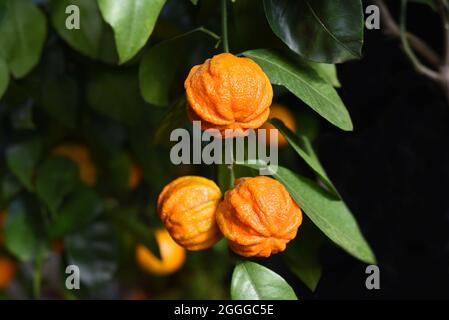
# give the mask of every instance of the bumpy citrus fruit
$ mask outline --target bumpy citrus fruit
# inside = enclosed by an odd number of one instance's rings
[[[185,82],[185,86],[188,104],[189,117],[193,120],[201,120],[202,129],[218,129],[224,136],[224,130],[229,129],[234,130],[234,136],[244,134],[247,128],[260,128],[269,116],[269,108],[272,102],[273,92],[271,84],[268,78],[261,68],[252,60],[248,58],[238,57],[228,53],[223,53],[208,59],[202,64],[192,68]]]
[[[60,145],[53,150],[53,154],[65,157],[75,162],[79,166],[80,176],[81,181],[90,186],[96,185],[97,180],[97,171],[96,167],[91,158],[89,150],[85,146],[79,145],[72,145],[69,144],[65,145]]]
[[[16,268],[16,263],[10,259],[6,257],[0,257],[0,290],[6,288],[14,277],[16,273],[17,267]]]
[[[243,178],[236,180],[235,187],[227,192],[224,199],[220,204],[217,211],[217,221],[221,231],[229,243],[231,249],[238,254],[244,256],[254,256],[267,257],[275,253],[281,252],[286,249],[286,244],[295,237],[302,220],[302,212],[281,183],[269,177],[260,176],[253,178]]]
[[[269,119],[276,118],[282,121],[285,125],[288,128],[294,132],[296,131],[296,122],[293,114],[289,110],[288,108],[283,105],[279,104],[273,104],[270,109],[271,109]],[[269,123],[265,123],[261,128],[267,130],[267,143],[271,142],[270,141],[270,137],[269,130],[277,130],[273,125]],[[284,146],[288,144],[286,139],[278,132],[278,146]]]
[[[209,248],[221,238],[221,234],[216,223],[215,216],[215,212],[222,195],[218,186],[212,181],[203,177],[191,176],[184,176],[173,181],[165,187],[159,196],[158,201],[158,212],[168,231],[176,242],[188,250],[199,250]]]
[[[150,273],[156,275],[167,275],[175,272],[181,268],[184,263],[186,256],[185,249],[178,245],[171,237],[167,230],[163,229],[160,229],[155,232],[155,237],[159,247],[160,255],[161,259],[157,258],[152,252],[143,245],[138,245],[136,248],[136,259],[141,268]]]

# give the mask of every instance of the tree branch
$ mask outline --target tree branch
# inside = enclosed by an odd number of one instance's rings
[[[406,31],[406,38],[409,43],[411,48],[412,48],[433,67],[439,67],[442,63],[441,59],[437,53],[431,48],[420,38]],[[391,14],[388,8],[383,0],[372,0],[379,8],[383,24],[384,33],[394,38],[401,39],[401,34],[400,27]]]

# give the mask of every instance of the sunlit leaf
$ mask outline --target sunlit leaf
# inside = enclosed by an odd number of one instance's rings
[[[233,300],[298,300],[293,290],[283,278],[274,272],[263,266],[252,262],[239,262],[235,268],[232,276],[231,289],[231,296]]]
[[[261,49],[243,52],[242,54],[256,61],[262,68],[268,76],[273,84],[284,86],[324,118],[341,129],[351,131],[353,127],[350,116],[344,104],[338,94],[332,86],[324,80],[307,64],[291,60],[272,50]]]

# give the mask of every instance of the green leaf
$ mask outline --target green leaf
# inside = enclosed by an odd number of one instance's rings
[[[15,176],[14,176],[9,172],[8,172],[0,178],[0,207],[4,207],[6,203],[7,203],[21,191],[22,186]]]
[[[150,48],[145,54],[141,61],[139,69],[140,89],[142,95],[146,102],[158,106],[167,106],[169,103],[169,96],[171,85],[174,79],[177,70],[182,60],[179,57],[179,52],[182,52],[183,45],[182,40],[178,39],[163,42]]]
[[[163,144],[169,141],[171,132],[175,129],[183,126],[187,122],[186,107],[186,101],[184,97],[178,100],[168,111],[164,116],[159,125],[154,135],[153,141],[154,145],[158,145]]]
[[[264,4],[266,16],[272,30],[290,49],[302,57],[316,62],[331,63],[339,63],[349,60],[360,58],[363,43],[364,17],[362,4],[360,0],[264,0]]]
[[[177,36],[166,41],[161,42],[153,46],[147,50],[140,64],[139,71],[140,85],[140,89],[145,101],[153,105],[166,107],[170,104],[169,96],[171,85],[179,68],[187,57],[180,56],[178,52],[183,52],[190,49],[189,44],[194,43],[198,36],[207,36],[213,39],[217,40],[215,35],[207,29],[201,27]]]
[[[74,162],[62,157],[51,156],[46,159],[37,171],[36,182],[36,192],[38,196],[47,206],[51,212],[55,213],[68,193],[72,191],[79,182],[79,171],[77,166]]]
[[[111,72],[95,72],[87,84],[87,97],[89,105],[98,112],[130,126],[141,124],[145,124],[148,119],[151,115],[148,111],[148,107],[141,97],[138,85],[138,81],[134,73],[128,72],[113,73]]]
[[[50,234],[53,238],[57,238],[69,233],[76,231],[85,226],[90,222],[98,215],[102,208],[101,200],[96,193],[92,189],[85,187],[80,187],[77,191],[70,195],[63,206],[59,210],[50,228]]]
[[[47,248],[45,236],[45,232],[41,215],[37,210],[38,207],[34,204],[33,206],[26,206],[26,204],[20,200],[16,200],[10,205],[5,226],[5,244],[8,250],[19,259],[25,261],[30,261],[34,259],[37,254],[46,250]]]
[[[298,137],[289,129],[278,119],[275,118],[270,120],[270,121],[280,132],[285,138],[290,145],[297,153],[306,163],[320,178],[335,196],[339,197],[338,192],[333,184],[327,175],[318,158],[311,146],[310,142],[306,136]]]
[[[0,56],[7,62],[12,73],[17,78],[23,78],[39,61],[46,36],[47,30],[46,20],[44,14],[35,6],[31,0],[6,0],[6,11],[3,17],[0,21]]]
[[[10,78],[9,74],[9,70],[7,65],[5,61],[0,57],[0,100],[6,91],[8,87]]]
[[[8,148],[6,152],[6,158],[7,164],[9,168],[15,175],[30,191],[34,189],[33,182],[34,172],[36,165],[39,160],[42,150],[41,140],[33,140],[30,141],[14,145]]]
[[[105,283],[112,279],[117,269],[118,253],[118,246],[116,237],[111,226],[103,221],[101,221],[87,225],[84,229],[65,237],[64,242],[64,246],[67,258],[69,264],[77,265],[80,269],[80,279],[82,283],[90,287]]]
[[[115,38],[120,60],[120,63],[124,63],[134,57],[138,52],[147,42],[153,30],[160,12],[165,3],[165,0],[154,0],[150,1],[144,0],[123,0],[119,1],[113,0],[98,0],[99,7],[106,22],[112,26],[115,34]]]
[[[71,47],[92,58],[98,58],[99,54],[102,35],[104,27],[96,1],[92,0],[59,0],[50,2],[50,9],[52,24],[58,33]],[[66,20],[70,17],[66,12],[66,8],[71,5],[76,5],[80,11],[80,29],[68,29],[66,26]]]
[[[109,179],[108,183],[110,187],[114,188],[114,189],[122,192],[128,188],[128,184],[132,162],[128,154],[124,152],[117,152],[108,157],[107,166],[108,173]]]
[[[341,84],[338,78],[337,72],[337,68],[335,64],[327,64],[321,63],[309,62],[309,65],[317,72],[320,77],[334,87],[339,88],[341,87]]]
[[[242,54],[252,59],[261,66],[270,79],[273,84],[280,85],[285,87],[327,120],[338,127],[344,130],[351,131],[353,127],[350,116],[344,104],[335,89],[325,81],[307,64],[296,61],[294,62],[271,50],[262,49],[247,51]]]
[[[230,189],[234,187],[234,183],[235,177],[233,168],[226,164],[219,164],[215,167],[217,168],[217,173],[218,183],[222,192],[224,193]]]
[[[233,300],[298,300],[293,290],[283,278],[274,272],[263,266],[252,262],[241,262],[236,265],[232,276],[231,287],[231,296]]]
[[[149,228],[148,226],[144,224],[137,218],[138,214],[135,208],[120,208],[110,212],[110,216],[119,229],[124,231],[134,238],[135,242],[145,245],[155,256],[160,257],[160,253],[159,246],[154,236],[154,229]]]
[[[326,236],[343,249],[356,258],[369,264],[375,264],[376,259],[368,244],[364,238],[355,219],[343,200],[337,199],[312,181],[304,177],[298,175],[287,169],[282,167],[278,167],[277,172],[271,167],[271,171],[276,179],[283,183],[292,197],[311,220]],[[252,165],[243,164],[252,167],[259,168],[262,164]]]
[[[305,218],[299,230],[296,238],[288,244],[285,254],[286,261],[292,272],[298,276],[307,286],[311,291],[315,291],[322,274],[322,268],[319,259],[319,251],[324,241],[322,234],[314,226],[311,221]]]

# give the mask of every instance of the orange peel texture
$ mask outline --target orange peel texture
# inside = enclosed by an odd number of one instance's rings
[[[296,237],[297,231],[302,222],[302,212],[281,183],[269,177],[260,176],[253,178],[241,178],[236,180],[235,187],[227,192],[217,211],[217,223],[224,236],[228,241],[231,249],[237,254],[248,257],[254,256],[267,257],[272,254],[284,251],[288,242]]]
[[[176,242],[183,247],[189,250],[199,250],[208,248],[215,244],[221,237],[220,231],[216,223],[215,214],[218,205],[222,195],[219,187],[212,181],[203,177],[191,176],[184,176],[173,181],[166,186],[159,195],[157,204],[159,215],[169,233]]]
[[[158,229],[155,233],[155,237],[159,247],[160,254],[160,258],[156,257],[147,247],[139,244],[136,248],[136,259],[140,267],[148,273],[161,276],[171,274],[179,270],[183,265],[186,258],[186,251],[174,241],[166,229]]]
[[[193,66],[185,82],[185,86],[188,104],[188,115],[191,120],[201,120],[201,129],[218,129],[223,137],[225,129],[234,129],[233,136],[244,135],[246,130],[250,128],[256,129],[263,125],[270,113],[269,109],[273,96],[273,90],[269,79],[260,67],[252,59],[235,56],[229,53],[223,53],[206,60],[202,65]]]

